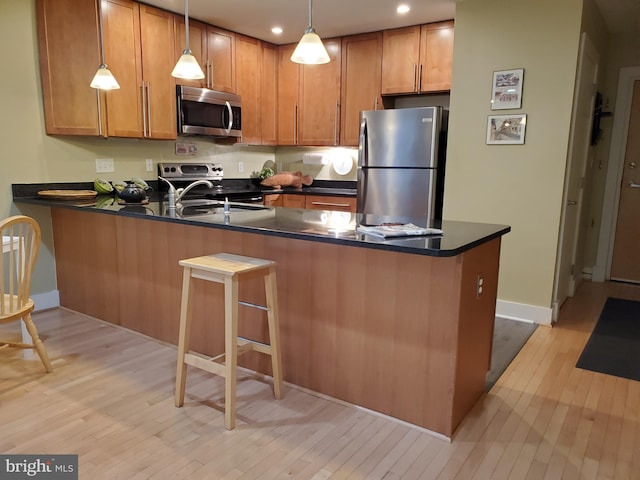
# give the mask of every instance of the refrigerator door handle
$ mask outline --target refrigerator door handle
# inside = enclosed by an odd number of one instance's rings
[[[363,116],[361,118],[359,138],[358,157],[358,167],[366,166],[368,162],[367,154],[368,156],[367,137],[368,130],[367,127],[367,119]]]

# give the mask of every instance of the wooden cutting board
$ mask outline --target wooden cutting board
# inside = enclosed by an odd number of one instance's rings
[[[93,190],[41,190],[43,191],[38,191],[38,195],[44,198],[55,200],[78,200],[91,199],[97,196],[97,192]]]

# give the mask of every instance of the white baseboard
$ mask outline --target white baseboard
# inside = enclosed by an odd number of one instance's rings
[[[543,307],[506,301],[501,300],[497,300],[496,305],[496,316],[502,318],[544,325],[551,325],[553,312],[551,308]]]
[[[59,290],[53,290],[53,291],[37,294],[30,295],[34,301],[35,305],[35,312],[52,308],[60,307]]]

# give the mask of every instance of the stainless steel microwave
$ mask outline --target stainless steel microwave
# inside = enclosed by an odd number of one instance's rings
[[[177,93],[177,121],[178,135],[202,135],[220,138],[235,137],[241,137],[242,122],[241,105],[241,99],[238,95],[201,88],[182,86],[178,85],[176,89]]]

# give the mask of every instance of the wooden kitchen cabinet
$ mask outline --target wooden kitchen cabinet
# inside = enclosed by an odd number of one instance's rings
[[[327,65],[300,65],[291,61],[290,57],[296,45],[287,45],[279,47],[278,102],[278,145],[312,145],[316,146],[327,145],[338,145],[340,132],[340,90],[341,68],[341,38],[323,40],[331,59]]]
[[[290,208],[302,208],[302,209],[306,208],[306,196],[303,194],[282,194],[282,206]]]
[[[283,206],[283,199],[284,195],[282,194],[268,194],[263,196],[263,204],[266,206]]]
[[[360,112],[364,110],[374,110],[382,108],[382,101],[380,97],[381,87],[382,41],[382,31],[372,33],[343,37],[342,42],[341,112],[340,131],[340,145],[347,146],[357,146],[359,142],[360,118]]]
[[[453,48],[453,37],[454,21],[448,21],[383,31],[382,74],[381,78],[382,86],[382,94],[392,94],[425,93],[439,91],[446,91],[450,89]]]
[[[46,134],[98,136],[102,134],[99,113],[100,92],[88,86],[100,63],[97,3],[80,0],[37,0],[36,5],[38,31],[39,57],[45,117]],[[73,62],[68,60],[73,57]]]
[[[333,196],[306,195],[305,202],[305,208],[311,210],[321,210],[340,211],[356,213],[356,197]]]
[[[261,42],[262,55],[261,62],[262,69],[261,74],[261,95],[259,99],[261,120],[261,143],[264,145],[277,145],[277,120],[278,112],[277,108],[278,98],[278,50],[276,46],[265,42]]]
[[[105,53],[109,65],[120,85],[120,89],[106,92],[106,119],[108,136],[163,139],[176,139],[175,83],[170,74],[175,64],[174,51],[174,23],[173,14],[153,7],[127,0],[103,0],[103,22]]]
[[[207,60],[205,64],[207,81],[206,87],[214,90],[232,93],[236,93],[236,69],[235,65],[236,51],[236,33],[211,26],[207,26],[206,34],[207,42]]]
[[[260,144],[262,140],[260,99],[261,95],[261,59],[262,55],[261,42],[257,39],[240,35],[236,35],[236,55],[235,60],[237,76],[237,94],[242,98],[242,136],[240,142],[248,144]]]

